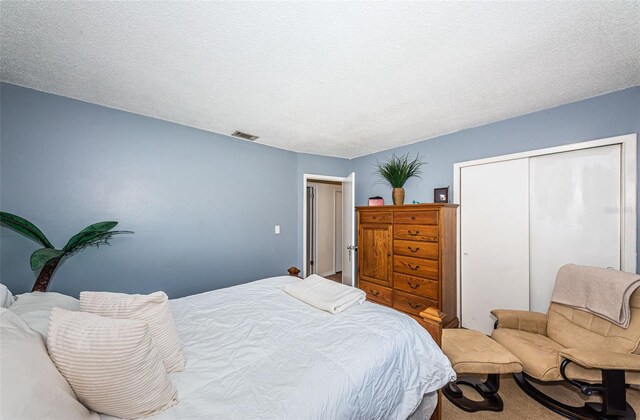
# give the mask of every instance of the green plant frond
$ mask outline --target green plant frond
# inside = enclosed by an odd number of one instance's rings
[[[5,212],[0,212],[0,222],[10,228],[15,230],[33,240],[39,243],[46,248],[55,248],[46,237],[34,224],[21,217]]]
[[[55,258],[59,258],[65,255],[65,251],[49,248],[42,248],[33,252],[30,258],[30,264],[32,270],[36,270],[41,268],[49,261]]]
[[[114,228],[118,223],[117,221],[104,221],[102,222],[98,222],[90,225],[83,229],[80,233],[87,232],[103,232],[108,231]]]
[[[377,174],[382,178],[382,182],[389,184],[393,188],[402,188],[408,179],[412,177],[420,177],[421,171],[421,166],[425,163],[420,160],[419,154],[417,154],[415,159],[409,161],[409,153],[406,154],[399,157],[394,154],[384,162],[377,162],[375,172]]]
[[[99,237],[101,233],[102,234],[109,231],[116,226],[118,222],[112,221],[103,221],[88,226],[82,230],[77,234],[70,238],[66,245],[64,246],[63,250],[67,252],[72,252],[73,249],[79,246],[84,247],[82,244],[83,241],[90,240],[95,236]]]
[[[62,250],[67,254],[71,254],[76,253],[89,246],[94,246],[98,247],[101,245],[109,245],[109,241],[114,235],[134,233],[130,231],[83,231],[73,236]]]

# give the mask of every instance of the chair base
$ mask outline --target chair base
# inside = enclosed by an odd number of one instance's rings
[[[530,383],[526,374],[522,373],[517,373],[512,375],[519,387],[529,396],[545,407],[563,416],[573,420],[634,420],[636,416],[634,409],[626,402],[626,410],[624,414],[616,415],[602,415],[603,404],[599,403],[587,403],[583,406],[579,407],[571,406],[558,401],[545,394]]]
[[[473,377],[463,377],[454,382],[451,382],[442,389],[443,394],[452,404],[461,409],[468,412],[487,411],[493,411],[498,412],[503,410],[503,402],[498,393],[499,387],[499,375],[495,374],[490,374],[485,382],[477,378]],[[474,401],[464,396],[463,392],[458,385],[466,385],[473,388],[483,397],[483,401]]]

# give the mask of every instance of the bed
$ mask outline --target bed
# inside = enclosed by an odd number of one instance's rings
[[[265,279],[242,285],[172,300],[171,307],[187,362],[185,371],[173,374],[171,378],[178,390],[179,404],[152,418],[155,419],[213,418],[308,419],[405,419],[419,408],[415,418],[428,418],[437,403],[436,391],[455,377],[448,360],[425,330],[415,320],[392,309],[368,302],[336,315],[321,311],[291,297],[282,291],[285,284],[301,280],[290,276]]]
[[[170,306],[186,359],[185,371],[169,375],[178,392],[178,404],[150,418],[161,419],[428,419],[436,407],[438,390],[456,377],[449,362],[426,330],[415,319],[387,307],[367,302],[335,315],[317,309],[283,292],[284,285],[301,281],[298,277],[284,276],[265,279],[237,286],[172,300]],[[64,296],[71,308],[78,303],[75,299]],[[40,311],[36,317],[45,323],[48,316]],[[114,418],[102,415],[103,420]]]

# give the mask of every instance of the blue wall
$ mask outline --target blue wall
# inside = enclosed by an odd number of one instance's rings
[[[101,220],[119,220],[121,229],[133,230],[136,234],[114,238],[111,247],[91,248],[66,260],[54,277],[51,290],[74,295],[83,290],[108,290],[145,293],[161,289],[176,297],[282,274],[290,265],[302,266],[302,173],[342,176],[356,171],[356,203],[363,206],[371,195],[381,195],[390,204],[390,190],[373,176],[373,163],[394,153],[419,152],[427,162],[422,178],[408,181],[406,201],[432,202],[433,188],[452,184],[452,166],[457,162],[566,144],[640,131],[640,86],[629,89],[487,125],[351,160],[296,153],[251,143],[163,121],[6,84],[0,84],[0,209],[27,217],[41,227],[55,245],[63,246],[67,239],[88,224]],[[28,291],[36,277],[27,264],[30,253],[39,246],[3,226],[0,230],[0,280],[16,293]],[[273,235],[274,224],[281,224],[282,235]]]
[[[392,154],[419,153],[428,164],[423,167],[422,179],[413,178],[405,184],[406,195],[405,202],[410,203],[414,200],[421,202],[433,202],[433,188],[451,186],[453,182],[453,164],[459,162],[592,140],[626,134],[640,132],[640,86],[502,121],[462,131],[390,150],[353,159],[351,168],[356,174],[356,204],[366,206],[368,197],[378,195],[384,197],[386,203],[392,203],[390,188],[377,183],[378,179],[373,173],[375,161],[384,159]],[[450,198],[453,199],[453,189],[450,189]]]
[[[297,191],[302,189],[301,172],[348,171],[349,161],[295,153],[231,138],[171,123],[2,83],[0,109],[0,209],[23,216],[37,224],[55,245],[63,246],[69,237],[91,223],[102,220],[118,220],[120,229],[136,231],[134,235],[115,237],[110,247],[90,248],[66,260],[55,274],[50,290],[74,295],[83,290],[106,290],[143,293],[164,289],[172,298],[285,273],[290,265],[300,265],[301,210]],[[36,275],[29,268],[29,256],[39,245],[2,226],[0,230],[0,280],[16,293],[30,290]],[[281,235],[274,235],[275,224],[281,224]]]

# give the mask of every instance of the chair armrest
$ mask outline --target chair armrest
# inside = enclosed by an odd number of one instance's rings
[[[511,310],[498,309],[490,311],[497,319],[497,324],[496,328],[506,328],[529,332],[546,336],[547,318],[546,314],[535,312],[516,310]]]
[[[565,349],[559,352],[560,358],[568,359],[586,368],[606,370],[640,371],[640,355],[635,354],[621,353],[606,351],[596,351],[581,349]]]

